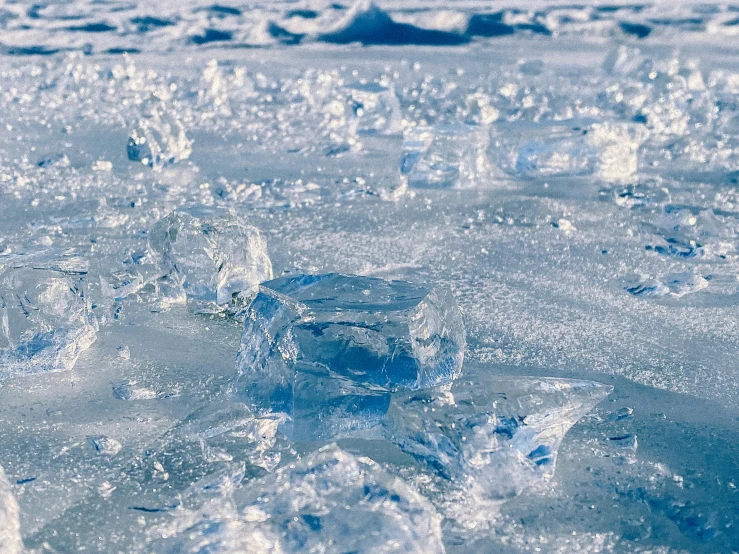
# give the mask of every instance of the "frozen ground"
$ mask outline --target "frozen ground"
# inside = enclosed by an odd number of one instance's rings
[[[567,5],[544,3],[493,10],[483,2],[330,3],[66,2],[0,4],[0,316],[0,552],[295,552],[371,551],[379,543],[389,552],[739,552],[739,251],[739,45],[739,6],[705,3]],[[232,396],[247,298],[221,309],[236,288],[282,275],[332,272],[405,280],[452,293],[465,319],[466,349],[460,378],[410,397],[395,394],[369,429],[316,442],[293,442],[283,434],[285,414],[256,414]],[[236,221],[216,248],[228,257],[217,271],[181,284],[165,273],[169,263],[201,270],[198,246],[148,247],[155,223],[179,207],[226,212]],[[498,446],[543,444],[522,460],[488,456],[491,440]],[[460,438],[464,427],[476,430],[475,441]],[[439,428],[451,442],[434,444]],[[473,422],[485,414],[497,427]]]

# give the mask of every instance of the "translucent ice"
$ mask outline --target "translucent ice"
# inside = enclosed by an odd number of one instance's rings
[[[2,467],[0,465],[0,551],[4,554],[21,554],[23,551],[23,546],[21,538],[19,518],[19,507],[10,489],[10,485],[5,475]]]
[[[239,217],[224,211],[202,207],[176,210],[157,222],[149,232],[149,249],[158,262],[164,274],[181,283],[188,296],[197,300],[223,305],[231,301],[234,295],[251,290],[256,284],[272,278],[272,268],[264,239],[257,229],[244,223]]]
[[[552,477],[559,445],[568,429],[611,391],[609,387],[592,382],[542,378],[486,377],[459,379],[452,386],[394,395],[384,425],[385,436],[416,459],[438,479],[436,497],[449,517],[464,520],[464,524],[474,523],[476,509],[485,506],[494,506],[521,493],[527,487]]]
[[[238,358],[235,391],[237,398],[259,412],[284,412],[293,419],[285,427],[285,432],[296,440],[313,440],[329,438],[341,432],[371,427],[378,423],[387,409],[391,390],[422,388],[450,382],[461,373],[466,337],[461,315],[451,293],[405,282],[337,274],[286,276],[263,284],[248,310]]]
[[[402,130],[401,123],[402,115],[398,99],[392,87],[384,86],[379,83],[362,84],[358,83],[349,87],[349,95],[354,115],[357,120],[357,133],[362,134],[391,134],[398,133]]]
[[[605,181],[620,182],[630,179],[637,170],[639,145],[647,138],[625,124],[600,124],[572,121],[557,121],[542,123],[499,123],[492,128],[489,155],[494,165],[507,173],[528,178],[587,175],[596,174]]]
[[[97,323],[82,292],[79,280],[59,272],[27,267],[7,267],[0,270],[0,378],[49,371],[69,370],[73,367],[80,353],[89,347],[96,339]]]
[[[691,272],[681,272],[677,273],[670,273],[658,278],[651,277],[643,275],[637,276],[629,281],[625,286],[625,290],[634,296],[657,297],[670,296],[675,298],[679,298],[688,294],[703,290],[709,286],[709,280],[702,276]]]
[[[489,179],[489,166],[485,152],[488,144],[488,135],[485,127],[462,124],[432,127],[416,127],[405,131],[400,168],[401,185],[417,188],[468,188],[484,183]]]
[[[183,125],[173,108],[163,102],[152,101],[144,107],[142,116],[135,125],[130,134],[127,145],[127,155],[129,160],[139,162],[156,170],[181,160],[186,159],[190,156],[192,142],[187,136]]]
[[[257,528],[265,535],[279,535],[283,551],[287,553],[312,552],[341,553],[345,552],[368,553],[440,553],[444,551],[441,541],[440,518],[430,503],[401,480],[388,474],[371,460],[353,456],[332,444],[295,463],[284,467],[251,486],[237,491],[235,496],[244,516],[258,523]]]

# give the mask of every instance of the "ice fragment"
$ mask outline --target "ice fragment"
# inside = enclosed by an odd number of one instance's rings
[[[19,516],[20,511],[16,500],[11,492],[9,483],[1,466],[0,467],[0,551],[4,554],[21,554],[24,550],[21,538]]]

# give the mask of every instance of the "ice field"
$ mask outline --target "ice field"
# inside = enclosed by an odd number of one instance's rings
[[[739,4],[686,2],[568,4],[552,2],[486,3],[479,0],[187,2],[0,1],[0,554],[40,553],[579,553],[739,553]]]

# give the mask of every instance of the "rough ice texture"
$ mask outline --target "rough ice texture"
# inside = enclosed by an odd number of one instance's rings
[[[20,554],[23,550],[23,544],[21,538],[19,518],[19,507],[10,489],[10,485],[1,466],[0,467],[0,553],[5,554]]]
[[[233,495],[212,500],[198,510],[179,512],[173,522],[156,529],[150,550],[159,553],[274,553],[293,554],[315,552],[324,554],[355,553],[407,553],[430,554],[445,552],[441,540],[441,519],[429,502],[397,477],[391,476],[369,459],[355,457],[334,445],[330,445],[261,479],[234,491]]]
[[[403,151],[400,163],[400,171],[401,185],[417,188],[467,188],[486,183],[490,178],[489,166],[486,154],[488,139],[487,128],[467,124],[430,127],[421,126],[410,129],[404,134]]]
[[[245,224],[240,218],[225,211],[203,207],[176,210],[157,222],[149,233],[149,249],[159,264],[162,272],[173,281],[181,283],[188,297],[205,302],[214,302],[220,305],[229,303],[236,294],[249,291],[259,283],[272,278],[272,265],[267,252],[266,243],[261,234],[255,227]]]
[[[465,525],[474,524],[479,514],[471,513],[481,506],[493,506],[519,495],[525,488],[553,477],[558,448],[564,436],[571,426],[610,393],[611,387],[588,381],[500,377],[463,378],[450,386],[394,395],[384,425],[384,435],[417,460],[439,479],[438,485],[443,492],[437,496],[447,516],[463,521]]]
[[[141,117],[136,123],[131,131],[127,145],[127,155],[129,160],[139,162],[156,170],[188,158],[192,151],[192,141],[188,139],[183,125],[175,109],[158,99],[154,98],[143,105]]]
[[[405,282],[337,274],[286,276],[263,284],[247,312],[234,387],[237,398],[259,412],[285,412],[291,419],[283,428],[294,440],[315,440],[329,438],[343,432],[371,427],[377,424],[387,410],[391,391],[422,388],[450,382],[461,373],[466,337],[462,318],[451,293]]]
[[[74,366],[79,355],[95,341],[97,332],[97,323],[84,296],[79,280],[59,272],[28,267],[0,267],[0,379],[17,375],[51,371],[69,370]]]

